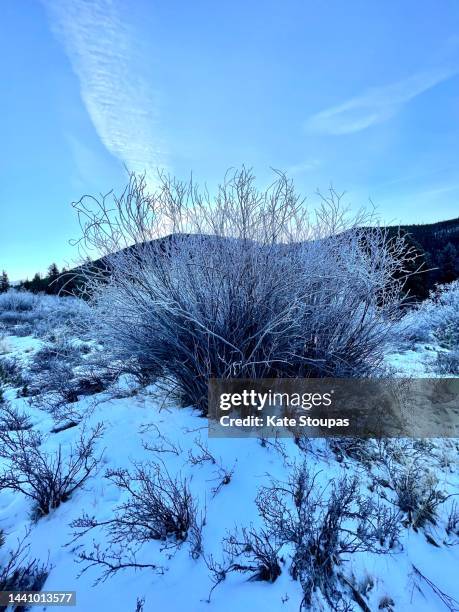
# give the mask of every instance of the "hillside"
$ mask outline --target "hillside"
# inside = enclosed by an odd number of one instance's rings
[[[420,299],[425,299],[436,284],[448,283],[459,278],[459,217],[450,220],[429,224],[402,225],[399,229],[405,233],[407,241],[415,247],[419,254],[423,267],[426,271],[410,280],[409,286],[413,295]]]
[[[407,245],[414,246],[419,256],[414,268],[422,267],[423,272],[416,274],[409,279],[407,286],[410,296],[416,300],[422,300],[428,297],[430,291],[437,285],[451,282],[459,278],[459,217],[453,219],[429,224],[417,224],[388,227],[389,231],[394,233],[400,230],[406,235]],[[41,278],[35,276],[33,280],[20,283],[19,287],[34,292],[43,292],[51,294],[80,293],[82,283],[81,268],[75,267],[57,278],[48,276]],[[109,269],[109,263],[105,257],[92,261],[91,265],[99,269]],[[166,246],[173,236],[167,236],[159,240]],[[83,266],[90,265],[86,262]]]

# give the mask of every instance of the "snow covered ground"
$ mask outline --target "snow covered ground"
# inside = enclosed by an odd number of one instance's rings
[[[317,483],[326,487],[331,478],[357,475],[361,491],[400,512],[400,537],[388,554],[361,552],[343,555],[337,569],[345,578],[340,587],[350,601],[350,609],[391,610],[427,612],[459,609],[459,543],[458,524],[447,532],[447,520],[453,516],[455,496],[459,493],[458,440],[410,441],[393,441],[385,450],[407,475],[410,464],[420,465],[424,474],[430,473],[434,488],[443,497],[433,521],[414,528],[398,505],[385,463],[379,460],[382,446],[375,441],[367,442],[360,457],[324,440],[311,441],[306,451],[289,439],[272,445],[256,439],[207,439],[207,421],[190,408],[177,408],[155,385],[141,386],[128,375],[122,375],[105,389],[68,404],[75,425],[52,434],[52,430],[68,421],[64,404],[54,413],[37,401],[41,393],[29,396],[17,380],[4,383],[3,399],[29,416],[34,430],[42,434],[42,452],[52,454],[61,447],[65,457],[81,435],[102,423],[103,435],[97,440],[95,454],[103,457],[97,470],[62,505],[37,520],[31,520],[32,501],[18,491],[0,490],[0,527],[6,538],[0,553],[0,563],[27,532],[28,555],[46,564],[49,571],[43,590],[77,591],[77,611],[212,611],[298,611],[303,598],[302,586],[289,572],[291,550],[285,546],[280,553],[282,574],[273,583],[249,580],[251,573],[231,572],[214,590],[209,604],[208,597],[213,584],[208,566],[210,559],[222,560],[222,539],[237,526],[263,526],[254,501],[261,486],[269,486],[272,478],[286,482],[294,464],[308,463],[312,472],[319,472]],[[117,549],[123,553],[136,547],[136,562],[161,566],[162,570],[125,568],[102,580],[104,567],[80,562],[78,555],[99,543],[104,550],[108,545],[106,529],[96,527],[77,539],[71,523],[86,514],[100,522],[111,520],[117,507],[127,500],[127,494],[106,477],[107,470],[125,468],[131,471],[141,462],[161,464],[171,475],[186,479],[205,523],[202,529],[202,554],[193,559],[189,541],[174,549],[155,539],[141,544],[121,540]],[[398,375],[432,376],[430,366],[436,355],[434,346],[419,345],[387,356],[387,362]],[[48,343],[32,336],[17,337],[11,330],[3,335],[0,360],[15,358],[26,378],[37,351]],[[313,610],[331,609],[318,589],[313,600]],[[358,603],[346,581],[362,596]],[[203,448],[210,454],[204,459]],[[4,468],[8,461],[0,459]]]

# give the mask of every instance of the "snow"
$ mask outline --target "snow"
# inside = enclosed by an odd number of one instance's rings
[[[385,360],[386,365],[390,368],[394,376],[403,377],[425,378],[440,377],[435,371],[435,361],[439,353],[447,353],[447,350],[437,345],[422,343],[416,343],[411,347],[404,347],[387,354]]]
[[[38,350],[43,345],[43,341],[38,338],[30,336],[21,337],[15,336],[7,336],[4,340],[3,355],[14,354],[14,356],[19,358],[25,354]]]
[[[60,445],[66,453],[84,428],[88,431],[99,423],[104,424],[104,434],[97,444],[97,451],[104,454],[100,469],[64,503],[49,515],[32,523],[30,517],[30,501],[17,492],[0,491],[0,527],[6,534],[6,544],[0,551],[0,557],[29,529],[30,555],[48,563],[51,569],[44,586],[46,590],[76,590],[77,596],[76,611],[109,610],[113,612],[135,610],[137,597],[145,597],[144,612],[167,610],[174,612],[186,610],[228,612],[254,610],[296,612],[302,599],[301,585],[292,579],[285,564],[281,576],[272,584],[248,581],[248,575],[233,573],[214,590],[210,604],[206,601],[212,585],[204,559],[192,560],[186,541],[176,552],[161,549],[161,543],[152,541],[142,546],[138,559],[165,565],[165,574],[159,575],[150,570],[124,570],[94,586],[101,573],[97,567],[80,574],[83,566],[75,562],[77,552],[95,541],[104,544],[104,532],[96,529],[74,543],[70,523],[86,513],[101,521],[111,519],[114,509],[123,499],[123,493],[103,475],[107,468],[132,468],[132,462],[163,460],[170,473],[186,476],[201,508],[206,510],[206,522],[203,532],[205,554],[221,559],[221,539],[234,527],[260,523],[254,501],[258,487],[268,484],[270,477],[286,480],[288,469],[281,454],[271,446],[264,447],[255,439],[207,439],[207,421],[191,408],[181,409],[170,403],[164,405],[160,390],[153,386],[141,388],[135,377],[124,375],[114,384],[112,392],[81,398],[73,407],[85,418],[79,425],[53,434],[54,421],[50,413],[33,405],[11,388],[5,390],[4,397],[29,414],[35,429],[44,434],[43,450],[53,453]],[[423,530],[404,529],[397,549],[391,555],[356,554],[347,558],[340,569],[359,583],[367,578],[375,582],[366,601],[371,610],[377,610],[382,597],[387,596],[394,601],[396,610],[423,612],[444,611],[446,607],[425,583],[420,590],[413,585],[413,564],[447,594],[459,599],[458,567],[459,547],[442,545],[445,536],[443,516],[437,525],[427,529],[439,544],[438,548],[429,543]],[[313,440],[307,458],[324,481],[339,474],[358,474],[363,488],[370,485],[369,474],[351,459],[339,464],[323,440]],[[436,356],[432,347],[417,347],[388,355],[387,361],[398,375],[428,376],[430,361]],[[439,475],[441,488],[450,495],[459,492],[457,449],[451,441],[436,441],[435,453],[449,455],[452,465]],[[188,452],[197,452],[196,439],[206,443],[219,464],[234,471],[229,484],[222,486],[216,495],[211,492],[222,480],[216,464],[191,465]],[[11,336],[5,338],[10,352],[26,364],[29,357],[43,345],[41,339]],[[163,445],[165,439],[178,448],[178,454],[168,452],[154,453],[143,445]],[[302,460],[305,456],[291,440],[284,442],[289,460]],[[316,605],[328,610],[327,606],[318,593]]]

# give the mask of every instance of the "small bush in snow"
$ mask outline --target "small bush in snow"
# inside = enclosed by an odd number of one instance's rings
[[[445,500],[445,495],[438,489],[438,479],[426,467],[425,463],[417,459],[411,460],[409,459],[402,464],[388,463],[387,467],[390,483],[396,494],[396,502],[401,511],[406,515],[406,524],[411,526],[416,530],[423,527],[428,523],[436,524],[438,508]]]
[[[303,607],[311,607],[313,591],[319,589],[333,609],[343,598],[338,585],[337,566],[346,555],[361,552],[385,553],[389,551],[394,545],[398,536],[398,515],[374,499],[360,495],[357,479],[342,478],[330,481],[323,489],[317,482],[317,474],[312,476],[304,464],[295,468],[288,482],[273,482],[271,486],[262,488],[257,499],[257,507],[273,542],[294,544],[294,551],[291,566],[292,576],[300,581],[304,592]]]
[[[440,490],[437,476],[431,469],[434,445],[428,440],[418,440],[414,441],[393,441],[386,445],[386,451],[381,458],[387,477],[384,481],[386,488],[392,489],[395,493],[395,503],[405,516],[405,526],[411,526],[416,530],[423,527],[428,523],[436,524],[439,506],[446,500],[445,494]],[[441,461],[442,457],[434,457]],[[383,496],[387,496],[384,491]]]
[[[81,362],[81,353],[78,347],[62,336],[58,336],[55,343],[48,343],[34,354],[32,363],[29,369],[30,379],[28,387],[32,395],[40,397],[36,400],[53,407],[57,407],[63,404],[78,401],[73,370],[74,366]]]
[[[81,299],[69,296],[63,297],[45,295],[40,297],[39,306],[36,311],[36,317],[33,323],[33,330],[35,335],[39,337],[54,339],[66,334],[80,336],[84,335],[87,331],[88,305]]]
[[[273,582],[281,575],[279,552],[282,545],[275,541],[267,531],[263,529],[256,530],[252,527],[234,531],[223,540],[223,561],[219,562],[210,554],[205,560],[213,584],[208,597],[208,603],[215,588],[225,580],[230,572],[250,573],[250,580]]]
[[[0,431],[12,431],[29,430],[32,426],[30,419],[26,414],[20,411],[8,402],[4,401],[0,392]]]
[[[34,361],[38,370],[41,365],[45,365],[47,361],[57,357],[62,360],[66,360],[72,362],[77,362],[81,357],[82,347],[72,342],[67,338],[61,335],[58,335],[54,343],[48,343],[36,352],[34,356]]]
[[[97,356],[88,355],[87,345],[77,344],[60,335],[56,337],[55,342],[48,342],[43,348],[36,352],[28,371],[28,379],[27,392],[33,396],[35,404],[50,410],[57,417],[67,405],[78,401],[80,395],[90,395],[100,392],[106,388],[116,375],[100,363]],[[72,413],[71,407],[68,412]]]
[[[457,349],[445,352],[438,352],[435,364],[435,369],[439,374],[448,376],[459,376],[459,348]]]
[[[292,183],[280,172],[269,189],[258,191],[252,173],[243,169],[226,178],[214,198],[196,188],[161,175],[158,190],[148,195],[144,178],[132,175],[124,192],[113,200],[84,199],[76,205],[86,245],[104,256],[104,266],[85,266],[95,329],[117,357],[127,361],[136,359],[144,371],[175,381],[181,402],[207,410],[207,379],[235,377],[251,378],[303,376],[364,376],[374,372],[382,362],[384,346],[397,316],[404,281],[403,272],[405,261],[411,257],[403,238],[371,225],[372,220],[362,215],[348,222],[338,194],[332,190],[323,198],[312,222]]]
[[[179,544],[187,539],[189,530],[195,519],[196,513],[196,503],[189,489],[187,481],[178,477],[172,478],[163,464],[153,464],[150,466],[138,465],[132,474],[125,470],[112,470],[107,472],[107,478],[113,482],[121,489],[129,493],[129,500],[120,508],[122,516],[121,529],[124,533],[125,538],[131,537],[138,541],[155,539],[164,541],[172,537]],[[118,535],[122,534],[118,529]]]
[[[61,297],[49,295],[34,294],[24,291],[11,290],[0,295],[0,323],[7,327],[14,326],[14,334],[19,335],[33,334],[39,337],[45,337],[56,332],[56,330],[65,328],[69,325],[83,327],[87,316],[88,309],[87,305],[83,300],[72,297]]]
[[[452,535],[459,536],[459,507],[457,503],[453,502],[450,507],[447,516],[446,531],[448,535]]]
[[[280,546],[273,541],[267,531],[262,529],[258,530],[252,528],[243,528],[228,535],[224,541],[224,548],[226,555],[234,560],[239,560],[239,564],[238,571],[250,572],[252,574],[250,579],[270,582],[274,582],[281,573],[281,569],[279,555]]]
[[[0,312],[28,312],[34,310],[37,306],[39,299],[36,295],[25,291],[19,291],[12,289],[4,293],[0,294]]]
[[[86,438],[82,433],[77,443],[70,447],[69,453],[64,453],[61,444],[54,453],[47,453],[40,448],[42,440],[41,435],[32,430],[0,431],[0,456],[6,460],[7,466],[0,475],[0,488],[8,489],[22,493],[34,502],[33,515],[37,518],[48,514],[62,503],[68,500],[74,491],[83,484],[88,477],[93,473],[99,464],[101,458],[95,456],[95,445],[102,433],[102,426],[98,425]]]
[[[56,355],[51,355],[40,361],[34,360],[31,370],[27,390],[29,394],[35,397],[35,402],[54,411],[61,406],[78,401],[78,398],[72,365],[65,361]]]
[[[86,515],[73,522],[71,526],[76,529],[75,540],[96,528],[102,528],[104,535],[104,548],[95,544],[91,550],[79,553],[79,561],[85,564],[84,571],[93,566],[101,566],[104,570],[102,580],[119,570],[129,567],[139,568],[143,567],[162,572],[162,568],[154,563],[141,564],[137,562],[135,552],[139,545],[152,540],[162,541],[166,549],[179,547],[187,540],[190,544],[190,553],[193,558],[197,558],[202,552],[201,533],[205,518],[198,518],[197,503],[190,491],[187,480],[178,476],[172,477],[162,463],[136,464],[134,472],[122,469],[107,471],[106,477],[127,495],[127,500],[113,510],[113,518],[99,522],[93,517]]]
[[[143,612],[144,610],[145,597],[137,597],[136,606],[135,612]]]
[[[145,465],[137,464],[133,473],[123,469],[107,471],[106,477],[120,489],[128,494],[128,500],[114,510],[114,519],[102,524],[106,526],[112,543],[127,541],[143,542],[151,540],[170,541],[173,546],[179,545],[187,539],[190,529],[196,521],[196,503],[189,489],[187,481],[178,477],[172,478],[163,464],[153,463]],[[73,523],[74,527],[87,530],[100,525],[92,519],[85,517]]]
[[[136,464],[134,473],[124,470],[109,470],[106,475],[117,487],[128,494],[128,500],[114,509],[114,518],[106,521],[100,522],[86,515],[71,524],[76,529],[75,538],[79,538],[94,528],[102,528],[105,534],[104,541],[108,544],[102,549],[96,544],[91,551],[84,551],[79,554],[79,560],[85,564],[84,571],[95,564],[104,568],[103,579],[119,570],[129,567],[148,567],[162,573],[162,568],[156,564],[142,564],[137,562],[134,550],[140,544],[153,540],[163,541],[165,549],[176,548],[186,541],[190,543],[190,554],[194,559],[202,554],[202,528],[205,521],[204,517],[198,518],[197,505],[189,489],[187,481],[179,476],[174,478],[168,472],[164,464],[153,463],[146,465]]]
[[[25,383],[22,373],[22,369],[19,364],[17,359],[10,357],[0,359],[0,385],[9,385],[15,387],[23,386]]]
[[[371,442],[365,439],[359,438],[344,437],[340,438],[329,438],[327,441],[329,446],[335,455],[338,461],[341,462],[347,458],[353,459],[363,463],[368,464],[372,458],[372,454]]]
[[[390,596],[384,595],[380,600],[378,607],[379,610],[385,610],[388,612],[394,612],[395,603],[393,599]]]
[[[311,475],[305,462],[300,466],[295,466],[287,482],[272,481],[271,485],[261,488],[256,499],[258,511],[264,526],[259,529],[250,528],[229,535],[223,542],[224,560],[218,563],[211,555],[206,561],[213,583],[209,598],[217,585],[224,581],[230,572],[250,572],[253,578],[273,581],[280,575],[282,558],[279,552],[285,547],[285,556],[291,551],[290,571],[294,579],[300,581],[304,595],[301,607],[309,609],[313,602],[313,594],[318,588],[333,610],[348,609],[339,583],[350,584],[338,571],[338,567],[347,555],[360,552],[387,553],[395,545],[399,531],[399,518],[397,513],[372,498],[361,496],[356,478],[350,479],[346,477],[329,481],[324,487],[317,483],[318,474]]]
[[[447,285],[440,286],[431,294],[429,299],[424,301],[415,309],[406,315],[401,323],[404,337],[410,340],[424,342],[437,342],[446,349],[454,349],[459,347],[459,280]]]
[[[2,559],[0,563],[0,591],[40,591],[44,584],[48,575],[48,569],[45,565],[41,565],[36,559],[28,559],[29,546],[26,542],[27,533],[24,538],[18,541],[16,548],[7,552],[5,556],[1,555]],[[19,612],[25,609],[22,605],[11,608],[15,612]],[[0,606],[0,612],[6,612],[8,606]],[[0,532],[0,548],[4,542],[1,532]]]

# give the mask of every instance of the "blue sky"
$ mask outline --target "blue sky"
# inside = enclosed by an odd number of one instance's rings
[[[300,0],[245,2],[118,0],[3,0],[0,28],[0,135],[0,264],[14,280],[45,270],[51,261],[72,263],[77,254],[67,241],[79,235],[71,203],[85,193],[97,193],[121,186],[125,178],[123,167],[150,172],[159,165],[184,178],[192,171],[197,179],[214,184],[229,166],[250,165],[263,185],[272,166],[289,172],[305,195],[333,184],[356,207],[373,200],[384,220],[394,222],[427,222],[459,216],[459,3],[455,0],[322,1]]]

